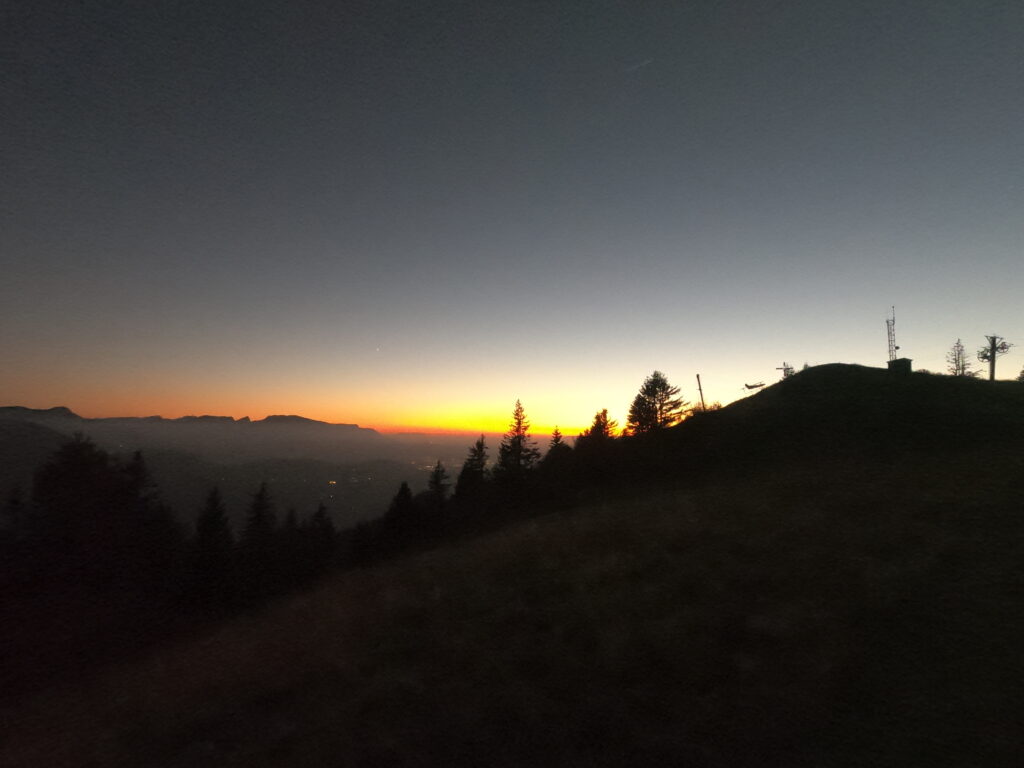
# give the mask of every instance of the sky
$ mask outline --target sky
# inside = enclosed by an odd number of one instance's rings
[[[643,379],[657,368],[693,402],[700,373],[706,400],[727,403],[744,395],[743,383],[777,381],[779,366],[844,362],[884,367],[887,357],[885,319],[895,305],[897,342],[916,367],[940,372],[957,337],[973,352],[993,332],[1018,345],[999,361],[998,378],[1015,378],[1024,363],[1021,275],[1024,215],[1024,5],[1014,0],[592,2],[184,1],[66,3],[41,0],[0,6],[0,405],[67,406],[83,416],[216,414],[257,418],[280,412],[389,430],[503,430],[519,397],[537,431],[579,431],[601,407],[621,422]]]

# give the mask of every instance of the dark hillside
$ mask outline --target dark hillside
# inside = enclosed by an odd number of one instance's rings
[[[92,683],[45,694],[2,714],[10,736],[0,750],[4,765],[297,766],[456,765],[925,766],[1013,766],[1018,764],[1022,615],[1020,546],[1024,536],[1019,480],[1001,471],[973,473],[968,488],[959,473],[909,460],[882,473],[836,464],[827,473],[771,472],[688,492],[666,493],[539,518],[469,542],[336,577],[308,595],[278,602],[257,615],[228,622],[208,636],[113,669]]]
[[[676,428],[668,442],[703,465],[753,459],[768,461],[812,460],[822,456],[865,460],[894,458],[909,450],[942,453],[962,453],[974,449],[1007,448],[1024,442],[1024,387],[1015,382],[992,382],[922,373],[899,376],[886,370],[846,364],[827,364],[809,369],[718,411],[701,414]]]
[[[38,424],[17,420],[0,419],[0,504],[6,504],[11,492],[17,488],[26,500],[31,492],[33,471],[42,463],[67,439],[64,435],[45,426]]]
[[[597,472],[572,475],[577,498],[606,499],[551,513],[550,503],[504,515],[505,527],[455,541],[437,536],[432,550],[336,574],[312,591],[284,598],[163,648],[0,708],[8,735],[0,745],[0,764],[202,766],[636,765],[739,766],[902,766],[1007,768],[1019,765],[1024,623],[1024,455],[1020,452],[1024,387],[836,365],[809,370],[721,411],[702,414],[663,435],[616,441]],[[550,475],[537,489],[555,488],[559,477]]]

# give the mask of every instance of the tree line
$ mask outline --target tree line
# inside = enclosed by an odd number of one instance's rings
[[[211,487],[191,526],[183,526],[159,498],[140,451],[125,461],[112,456],[83,435],[76,435],[35,472],[29,499],[15,491],[4,507],[5,520],[0,527],[0,588],[9,593],[47,594],[72,588],[98,594],[133,595],[146,602],[202,611],[242,608],[310,582],[333,565],[364,563],[456,533],[496,524],[527,504],[565,503],[576,488],[604,479],[611,447],[617,439],[639,438],[673,426],[685,416],[688,405],[661,372],[655,371],[644,382],[632,403],[622,436],[604,408],[595,415],[592,425],[576,437],[572,447],[556,426],[543,459],[521,401],[515,402],[509,427],[492,462],[484,435],[473,443],[454,480],[439,460],[430,474],[426,490],[416,495],[404,481],[382,517],[338,533],[324,504],[304,516],[291,509],[280,518],[266,483],[253,491],[240,531],[233,530],[219,488]]]
[[[232,526],[218,487],[210,488],[189,525],[183,525],[161,501],[140,452],[124,460],[109,454],[79,434],[36,470],[28,498],[15,491],[0,510],[0,601],[5,607],[5,622],[0,623],[0,653],[9,668],[0,667],[0,691],[18,688],[5,678],[12,672],[26,679],[59,672],[57,661],[88,656],[83,647],[104,642],[104,622],[119,622],[138,633],[148,624],[157,643],[169,616],[206,616],[253,608],[269,598],[305,586],[333,568],[357,567],[446,540],[477,534],[527,515],[541,514],[654,478],[688,482],[720,460],[733,471],[740,458],[717,456],[706,441],[715,420],[704,421],[706,408],[692,408],[661,372],[646,377],[631,404],[622,430],[604,407],[596,412],[590,425],[570,440],[556,426],[543,453],[534,438],[524,405],[516,400],[506,433],[493,451],[483,434],[469,445],[463,463],[453,474],[439,460],[430,472],[426,489],[417,493],[404,481],[380,517],[338,532],[323,503],[313,510],[279,512],[266,483],[254,489],[237,532]],[[46,657],[39,639],[50,635],[66,644]],[[689,431],[671,429],[688,416],[696,421]],[[78,656],[68,656],[67,642],[75,645]]]
[[[521,401],[516,400],[508,428],[497,448],[493,463],[483,434],[471,446],[452,484],[446,468],[439,461],[431,473],[427,490],[414,496],[407,483],[403,482],[383,517],[356,526],[348,540],[348,553],[355,562],[366,562],[411,547],[428,545],[439,538],[447,538],[501,524],[507,517],[522,515],[524,510],[541,511],[570,504],[582,490],[611,486],[618,480],[653,468],[662,446],[657,436],[702,409],[692,407],[662,372],[655,371],[645,379],[629,407],[626,425],[620,432],[617,422],[609,417],[607,407],[596,412],[591,425],[576,436],[571,445],[556,425],[543,455],[530,432],[530,424]],[[715,402],[708,410],[722,407]]]
[[[140,451],[127,461],[118,460],[82,435],[76,435],[34,473],[31,497],[25,501],[17,490],[5,504],[6,522],[0,533],[0,548],[5,564],[0,576],[0,588],[32,593],[54,592],[72,586],[77,590],[100,594],[134,595],[141,599],[195,608],[244,606],[311,581],[334,561],[337,533],[324,504],[302,519],[293,508],[279,521],[266,483],[261,485],[252,496],[241,532],[234,534],[218,487],[211,488],[190,530],[179,523],[173,513],[160,502]]]

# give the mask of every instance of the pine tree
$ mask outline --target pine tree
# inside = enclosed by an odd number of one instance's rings
[[[130,491],[133,495],[142,500],[148,501],[155,496],[155,486],[152,482],[144,459],[141,451],[135,450],[131,460],[126,464],[124,469]]]
[[[514,407],[512,420],[499,448],[498,461],[493,473],[497,480],[507,483],[521,483],[539,459],[539,452],[529,434],[530,425],[521,402],[517,400]]]
[[[242,534],[241,545],[246,550],[262,552],[269,552],[272,547],[276,528],[276,519],[266,483],[264,481],[253,496],[248,512],[246,524]]]
[[[196,533],[194,544],[196,551],[207,553],[214,559],[227,562],[234,547],[234,539],[219,488],[213,487],[209,493],[205,503],[196,520]]]
[[[438,460],[428,479],[428,491],[433,497],[437,505],[441,506],[445,501],[450,484],[448,481],[448,475],[441,461]]]
[[[151,492],[141,453],[127,464],[115,460],[79,433],[61,448],[35,473],[32,498],[36,513],[33,525],[46,553],[40,558],[53,557],[55,561],[46,566],[73,579],[90,581],[93,586],[110,586],[114,581],[151,590],[166,577],[159,570],[168,568],[178,554],[180,531],[168,511],[157,503]]]
[[[219,489],[215,486],[209,493],[205,503],[196,520],[196,534],[192,543],[191,590],[204,603],[220,602],[227,598],[229,576],[233,563],[234,539]]]
[[[478,440],[470,447],[468,455],[460,471],[456,482],[455,495],[457,499],[463,499],[478,493],[483,487],[486,477],[487,453],[484,436],[482,433]]]
[[[338,537],[337,532],[326,506],[321,502],[311,517],[305,529],[313,562],[313,573],[320,572],[329,565],[334,557],[338,544]]]
[[[406,481],[402,481],[398,491],[391,502],[386,516],[392,520],[401,521],[408,519],[414,514],[415,506],[411,489]]]
[[[282,586],[282,580],[280,570],[280,549],[278,540],[275,514],[266,483],[264,481],[253,496],[249,509],[245,527],[242,532],[239,551],[240,556],[241,574],[243,581],[242,595],[245,600],[260,600]]]
[[[672,426],[682,420],[684,411],[688,404],[684,399],[677,397],[680,391],[678,387],[670,385],[663,373],[655,370],[643,383],[629,410],[627,421],[627,430],[632,434],[651,432]]]
[[[609,419],[607,408],[596,412],[592,425],[581,433],[576,439],[576,448],[594,449],[608,444],[615,436],[618,425],[616,421]]]
[[[544,463],[549,464],[561,462],[567,456],[572,453],[572,448],[567,444],[562,433],[559,428],[555,426],[549,443],[547,452],[544,457]]]
[[[971,370],[971,365],[967,357],[966,352],[961,340],[958,338],[949,351],[946,356],[947,364],[947,372],[951,375],[957,377],[975,377],[977,374]]]
[[[545,454],[539,465],[548,502],[563,498],[566,494],[568,473],[571,469],[574,452],[565,439],[560,429],[556,426],[553,431]]]
[[[318,538],[326,538],[331,539],[336,535],[337,531],[326,506],[320,501],[316,510],[310,519],[309,528],[316,534]]]

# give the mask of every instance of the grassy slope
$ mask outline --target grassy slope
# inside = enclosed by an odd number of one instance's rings
[[[1017,757],[1021,651],[1020,550],[1022,522],[1008,475],[970,468],[977,482],[968,495],[946,468],[915,465],[887,473],[838,467],[749,478],[688,493],[666,492],[523,523],[480,540],[335,578],[312,593],[277,604],[257,616],[230,622],[215,634],[112,671],[89,686],[48,693],[4,717],[10,738],[0,752],[2,765],[220,765],[623,764],[624,760],[695,765],[1011,765]]]
[[[490,535],[366,570],[340,574],[311,593],[276,603],[255,616],[230,621],[209,636],[161,650],[83,683],[42,694],[1,718],[0,764],[5,765],[496,765],[848,765],[1007,766],[1019,764],[1023,619],[1024,463],[1003,434],[992,448],[976,440],[935,445],[913,439],[874,462],[866,452],[886,410],[907,415],[914,401],[940,409],[938,426],[910,418],[912,431],[946,430],[962,404],[929,378],[917,387],[896,383],[866,407],[862,380],[844,379],[837,384],[850,409],[814,410],[814,392],[836,392],[835,370],[786,383],[808,406],[793,413],[781,387],[726,414],[718,435],[739,424],[816,445],[798,464],[747,458],[743,473],[684,489],[647,487],[632,496],[518,524]],[[1019,392],[1004,388],[1005,397],[975,388],[986,400],[974,410],[1004,421],[1015,413]],[[836,423],[849,422],[850,439],[821,452],[819,438],[835,435]]]

